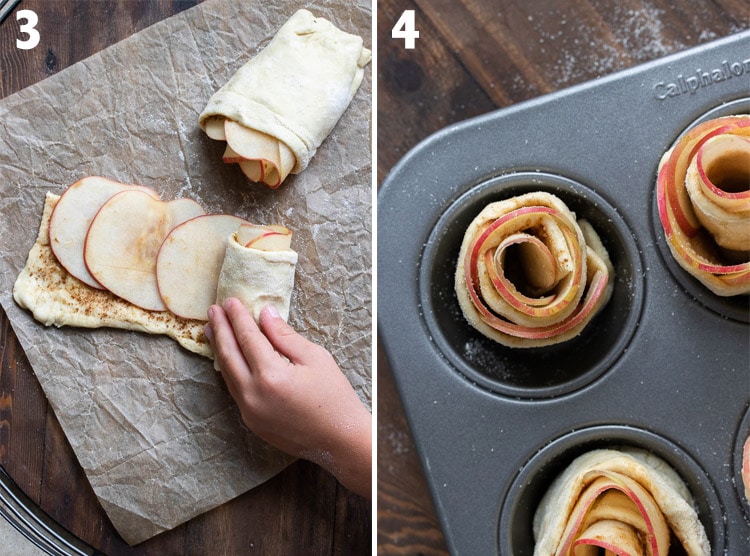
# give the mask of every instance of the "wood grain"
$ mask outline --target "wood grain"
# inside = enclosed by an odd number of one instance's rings
[[[191,554],[369,554],[372,541],[372,503],[339,486],[335,479],[316,465],[303,461],[297,462],[263,485],[185,524],[131,548],[119,537],[101,508],[56,419],[10,326],[4,311],[0,310],[0,464],[27,495],[46,513],[69,531],[94,548],[110,556],[155,554],[164,555]],[[24,0],[16,9],[31,9],[38,13],[41,42],[35,49],[24,51],[16,48],[16,39],[23,39],[13,13],[0,27],[0,97],[5,97],[62,70],[163,19],[199,4],[201,0]]]
[[[378,101],[377,111],[378,117],[377,147],[378,182],[382,181],[387,171],[417,143],[431,133],[455,121],[491,110],[495,106],[482,90],[472,75],[465,71],[461,60],[455,56],[449,43],[430,39],[440,36],[438,29],[432,26],[432,21],[419,6],[411,2],[378,2],[378,77],[377,81]],[[403,43],[390,39],[390,29],[404,9],[414,9],[421,26],[420,32],[425,39],[420,39],[416,49],[409,51],[403,50]]]
[[[382,0],[378,2],[378,36],[377,177],[380,184],[394,165],[420,140],[448,125],[640,64],[750,27],[750,3],[743,0],[539,0]],[[378,553],[384,555],[421,554],[447,554],[447,549],[406,419],[383,346],[378,347],[378,492],[377,521]],[[416,26],[420,33],[415,50],[405,50],[403,40],[392,39],[389,33],[405,9],[415,9]]]

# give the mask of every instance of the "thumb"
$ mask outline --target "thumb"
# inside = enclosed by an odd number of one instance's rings
[[[315,345],[300,335],[286,322],[281,318],[278,311],[275,306],[268,304],[261,311],[259,319],[260,327],[263,333],[278,352],[288,358],[293,363],[299,363],[305,361],[307,355],[309,355],[311,347]]]

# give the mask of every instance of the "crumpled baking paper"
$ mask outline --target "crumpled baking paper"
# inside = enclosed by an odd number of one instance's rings
[[[282,0],[270,3],[224,0],[210,0],[159,23],[47,79],[0,101],[0,272],[2,304],[73,449],[105,511],[126,542],[136,544],[223,503],[265,481],[292,461],[244,429],[234,403],[210,360],[190,353],[168,338],[112,329],[45,328],[12,301],[12,287],[36,238],[46,192],[59,193],[82,176],[97,175],[153,187],[166,199],[189,196],[211,213],[232,213],[260,224],[283,224],[294,231],[293,248],[300,254],[289,322],[308,339],[328,347],[364,402],[371,407],[371,75],[370,71],[350,106],[303,174],[289,177],[277,191],[247,181],[237,166],[221,162],[224,143],[209,139],[198,127],[197,118],[209,98],[239,67],[268,43],[278,28],[301,6],[370,42],[371,10],[369,2],[334,0],[308,5]]]

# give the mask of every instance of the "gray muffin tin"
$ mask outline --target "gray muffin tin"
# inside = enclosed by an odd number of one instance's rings
[[[750,32],[745,32],[641,66],[448,127],[413,148],[389,174],[378,195],[378,330],[387,354],[450,550],[453,554],[522,556],[533,552],[532,516],[548,484],[578,455],[597,447],[635,446],[650,450],[672,464],[690,488],[715,554],[750,555],[750,509],[742,493],[740,466],[742,443],[750,431],[750,341],[748,296],[718,298],[678,267],[668,251],[655,207],[655,180],[659,158],[687,128],[704,119],[750,111]],[[617,272],[612,300],[579,337],[558,346],[529,350],[509,349],[484,338],[463,320],[452,285],[458,250],[468,222],[489,202],[534,189],[553,192],[594,225],[608,249]]]

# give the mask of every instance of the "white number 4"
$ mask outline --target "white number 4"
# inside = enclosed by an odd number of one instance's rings
[[[395,39],[404,39],[405,43],[405,49],[415,49],[415,39],[419,38],[420,34],[418,30],[415,29],[415,10],[405,10],[400,17],[392,29],[391,37]]]

